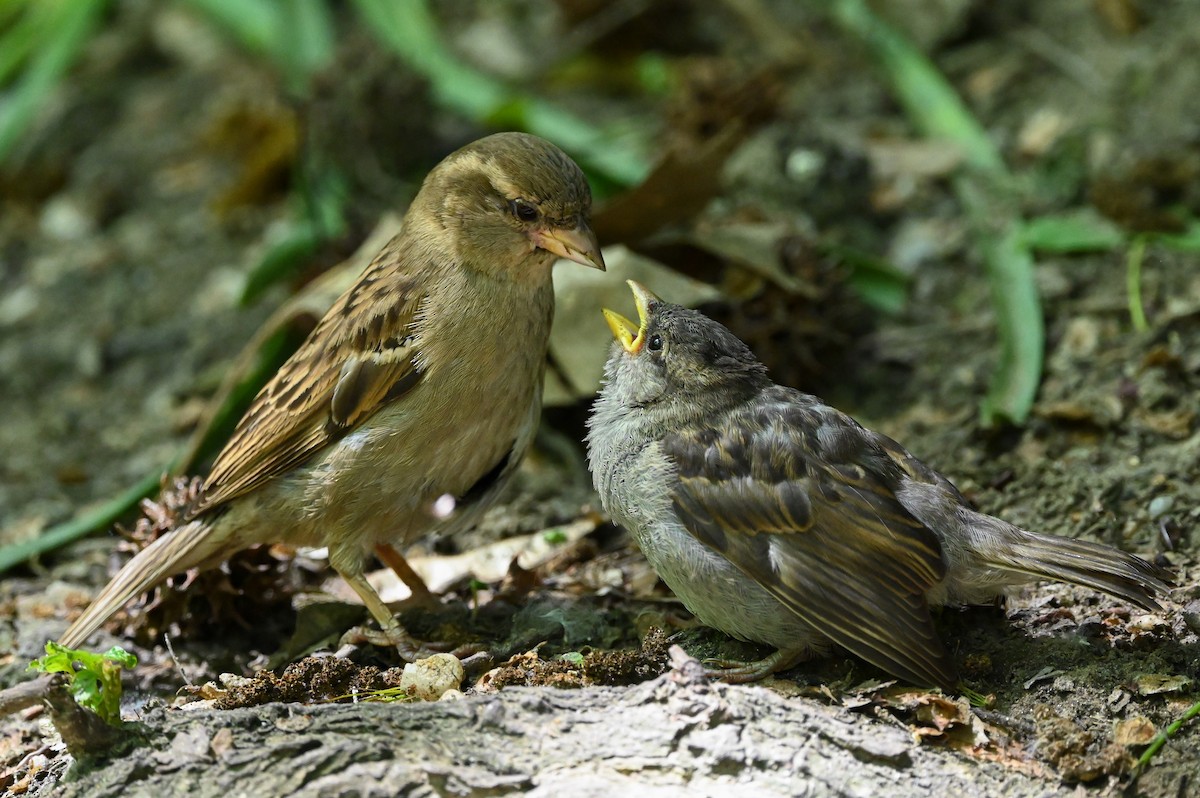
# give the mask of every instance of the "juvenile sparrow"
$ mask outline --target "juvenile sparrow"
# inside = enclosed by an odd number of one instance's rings
[[[929,607],[952,602],[977,602],[999,594],[1006,587],[1038,579],[1053,579],[1097,589],[1149,610],[1160,609],[1154,596],[1169,589],[1158,569],[1138,557],[1101,544],[1031,533],[970,508],[955,486],[892,440],[865,428],[812,395],[774,384],[747,346],[724,327],[695,311],[664,302],[631,280],[640,324],[606,309],[604,313],[616,340],[589,424],[589,460],[596,488],[611,517],[629,530],[658,574],[701,622],[740,639],[772,645],[779,651],[756,663],[720,663],[712,672],[731,681],[751,681],[838,645],[913,685],[955,687],[956,666],[935,633]]]
[[[503,133],[483,138],[451,154],[429,173],[396,235],[257,396],[215,462],[184,524],[141,551],[119,572],[58,642],[75,648],[129,600],[174,573],[215,564],[250,544],[275,542],[328,547],[330,563],[362,599],[389,641],[408,660],[420,650],[364,577],[364,562],[373,547],[389,565],[404,563],[393,548],[434,530],[450,534],[471,524],[510,477],[532,441],[540,415],[543,371],[554,302],[550,268],[560,257],[603,270],[603,257],[589,223],[591,193],[581,169],[555,145],[529,134]]]

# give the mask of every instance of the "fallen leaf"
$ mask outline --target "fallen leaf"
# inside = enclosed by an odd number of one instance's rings
[[[1147,718],[1140,716],[1136,716],[1119,720],[1114,723],[1113,739],[1118,744],[1126,746],[1137,746],[1148,745],[1153,739],[1157,733],[1155,725]]]
[[[1145,696],[1169,693],[1183,692],[1191,688],[1192,679],[1186,676],[1180,675],[1152,674],[1142,674],[1136,677],[1135,684],[1138,694]]]
[[[593,395],[598,387],[613,339],[600,310],[605,307],[635,318],[632,296],[624,281],[634,279],[670,302],[690,306],[720,298],[720,293],[713,287],[686,277],[653,260],[639,255],[622,246],[605,248],[606,273],[582,269],[562,269],[555,274],[556,308],[549,349],[552,364],[545,387],[544,402],[547,406],[570,404]]]

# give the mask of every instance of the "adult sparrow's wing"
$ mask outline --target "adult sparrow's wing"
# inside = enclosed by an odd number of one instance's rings
[[[664,451],[677,465],[678,481],[673,490],[674,506],[683,525],[698,539],[727,558],[810,625],[843,648],[912,683],[950,687],[956,683],[955,668],[935,632],[924,594],[946,573],[938,538],[905,510],[894,496],[904,470],[882,446],[882,440],[839,412],[796,392],[776,389],[714,425],[665,437]]]
[[[350,431],[386,404],[400,397],[419,381],[421,374],[414,359],[416,354],[414,327],[424,295],[416,281],[397,275],[389,260],[396,256],[390,246],[381,254],[368,272],[338,301],[302,345],[256,397],[207,476],[200,499],[188,514],[193,517],[245,494],[306,461],[310,456]]]

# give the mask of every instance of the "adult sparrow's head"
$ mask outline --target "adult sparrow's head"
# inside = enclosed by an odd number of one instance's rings
[[[495,276],[511,279],[546,279],[549,267],[560,257],[602,270],[605,266],[596,237],[590,226],[591,193],[584,175],[572,159],[554,144],[532,135],[510,132],[484,137],[450,155],[428,175],[413,210],[420,212],[414,217],[431,228],[425,239],[451,248],[458,261]]]

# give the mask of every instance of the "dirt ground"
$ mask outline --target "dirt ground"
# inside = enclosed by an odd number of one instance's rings
[[[760,687],[697,687],[654,628],[698,657],[754,655],[718,634],[693,628],[620,531],[601,518],[580,454],[586,403],[547,409],[539,445],[510,495],[467,540],[422,542],[413,558],[439,570],[444,607],[404,610],[405,623],[425,637],[485,642],[506,664],[458,703],[378,705],[353,729],[352,706],[311,702],[392,684],[386,652],[359,650],[336,679],[293,671],[301,690],[279,684],[236,709],[167,710],[180,687],[270,667],[277,673],[363,618],[319,558],[264,551],[210,583],[211,595],[165,596],[156,614],[134,615],[96,648],[118,641],[141,657],[123,709],[144,724],[123,772],[101,758],[74,787],[64,776],[70,760],[39,707],[0,721],[0,786],[10,795],[143,794],[211,781],[200,793],[228,792],[252,756],[227,756],[220,727],[234,727],[238,750],[286,757],[308,744],[253,731],[300,717],[375,761],[422,756],[372,735],[440,729],[427,772],[404,771],[414,792],[473,795],[575,788],[588,795],[645,778],[662,793],[866,795],[891,782],[897,795],[966,790],[994,795],[1127,794],[1182,797],[1200,789],[1200,726],[1185,727],[1134,783],[1129,768],[1148,740],[1195,703],[1200,670],[1200,257],[1149,242],[1140,277],[1148,330],[1135,331],[1129,313],[1126,248],[1037,258],[1047,337],[1044,377],[1032,416],[1022,428],[984,429],[977,411],[997,356],[989,290],[937,148],[920,141],[868,57],[810,5],[664,1],[587,44],[612,64],[647,46],[691,59],[692,91],[676,88],[666,106],[622,91],[622,69],[605,79],[546,81],[545,94],[577,112],[665,127],[710,109],[694,86],[775,60],[769,109],[724,164],[719,192],[701,217],[785,220],[796,236],[884,256],[908,276],[908,304],[893,315],[866,306],[826,256],[815,256],[818,299],[798,302],[761,280],[738,279],[729,263],[672,260],[670,247],[646,247],[674,267],[717,281],[732,299],[706,305],[752,344],[780,379],[815,393],[897,440],[952,479],[980,509],[1036,531],[1103,541],[1171,567],[1177,586],[1164,613],[1149,614],[1084,590],[1048,583],[1021,591],[1002,606],[944,610],[938,628],[984,708],[903,688],[863,662],[836,656],[803,665]],[[350,30],[342,53],[362,80],[327,75],[315,104],[295,104],[271,73],[183,10],[119,1],[107,22],[0,180],[0,545],[25,541],[119,493],[170,462],[183,447],[231,363],[271,312],[316,273],[351,253],[385,210],[401,210],[430,164],[486,129],[433,109],[424,85]],[[1088,205],[1135,229],[1165,229],[1200,214],[1200,95],[1194,90],[1200,35],[1190,2],[895,2],[878,5],[928,52],[977,115],[1021,184],[1026,217]],[[102,533],[7,572],[0,586],[0,687],[13,684],[120,562],[119,537]],[[297,129],[328,145],[354,179],[347,236],[319,251],[305,272],[246,305],[238,301],[245,278],[290,213],[287,185],[296,147],[271,149]],[[589,773],[588,780],[544,780],[530,760],[472,759],[471,746],[525,747],[534,728],[580,728],[616,737],[625,723],[658,724],[670,747],[646,730],[640,753],[564,748],[560,773]],[[511,15],[450,3],[461,49],[499,29],[508,37],[492,68],[527,52],[524,42],[590,4],[504,1]],[[522,779],[448,784],[436,769],[467,761],[481,773],[522,773]],[[675,722],[683,705],[705,707],[685,744]],[[510,569],[512,540],[539,549],[534,564]],[[171,625],[185,608],[209,620]],[[858,766],[866,774],[858,784],[837,777]]]

